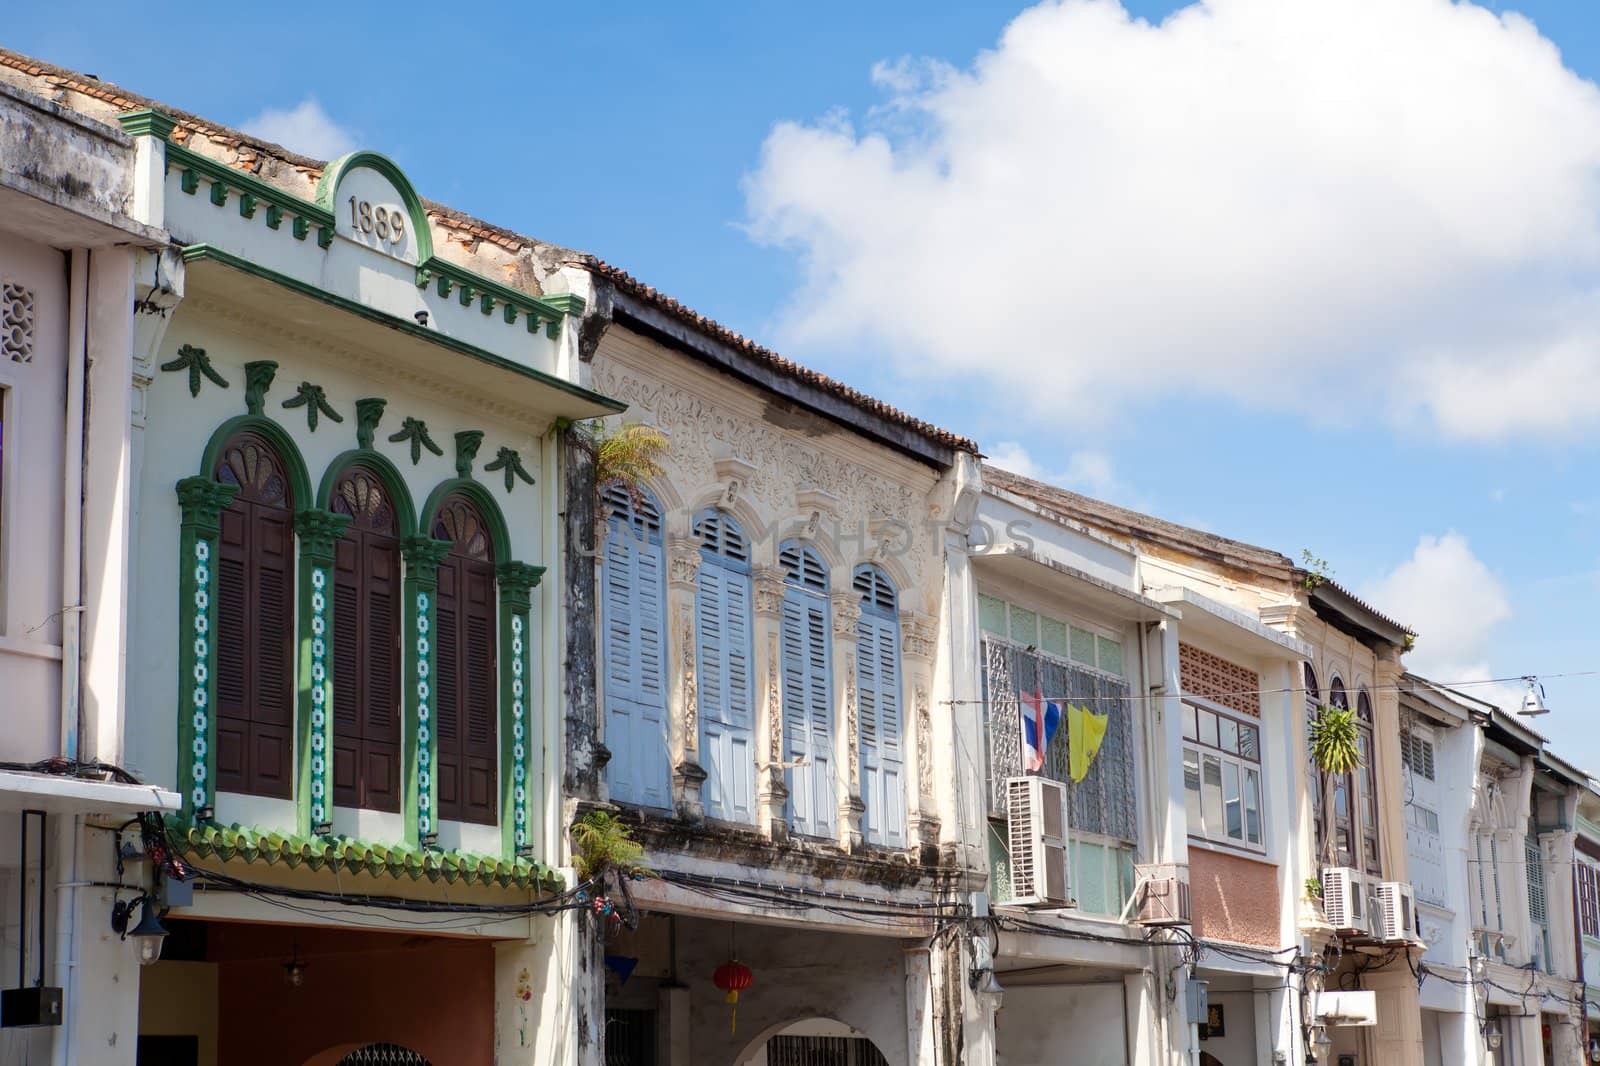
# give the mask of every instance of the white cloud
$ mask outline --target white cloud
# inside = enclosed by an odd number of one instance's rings
[[[1440,682],[1480,681],[1495,676],[1490,669],[1496,630],[1513,615],[1502,581],[1474,554],[1465,536],[1453,531],[1440,536],[1422,535],[1412,556],[1385,576],[1362,588],[1362,595],[1380,609],[1415,629],[1419,635],[1415,649],[1406,656],[1407,667]],[[1492,701],[1520,698],[1520,690],[1476,685],[1464,689],[1470,694]]]
[[[355,134],[332,119],[314,97],[308,97],[291,108],[285,109],[268,108],[241,125],[243,131],[281,145],[296,153],[324,160],[332,160],[356,148]]]
[[[842,115],[775,127],[745,188],[752,234],[801,253],[808,276],[782,326],[794,346],[872,343],[919,371],[962,375],[1004,397],[1022,417],[1058,416],[1066,396],[1077,418],[1110,418],[1138,399],[1206,394],[1354,422],[1373,415],[1429,423],[1450,436],[1574,435],[1600,429],[1600,89],[1564,68],[1557,50],[1526,18],[1447,0],[1202,0],[1155,25],[1129,16],[1116,0],[1050,0],[1021,14],[968,70],[916,58],[878,64],[872,76],[887,98],[856,128]]]
[[[1028,449],[1018,442],[1002,441],[988,448],[987,461],[993,465],[1029,478],[1080,492],[1093,497],[1108,499],[1123,492],[1124,488],[1116,476],[1110,457],[1101,451],[1090,449],[1078,450],[1068,454],[1065,468],[1053,472],[1036,460]]]

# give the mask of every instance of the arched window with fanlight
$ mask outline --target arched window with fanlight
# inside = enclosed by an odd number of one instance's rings
[[[1382,870],[1379,846],[1379,803],[1375,762],[1374,721],[1373,707],[1367,691],[1363,688],[1358,693],[1356,704],[1356,722],[1358,742],[1362,757],[1361,765],[1354,773],[1361,844],[1361,860],[1359,865],[1372,875],[1381,876]]]
[[[333,590],[333,792],[335,804],[384,811],[399,811],[401,794],[401,616],[403,600],[399,517],[396,506],[380,477],[369,468],[357,464],[341,471],[332,489],[329,510],[351,518],[343,535],[334,545]]]
[[[247,430],[232,437],[221,448],[212,475],[218,483],[237,487],[233,498],[221,512],[216,565],[216,787],[220,790],[279,798],[291,797],[295,701],[293,516],[296,505],[284,459],[264,436]]]
[[[1316,860],[1321,863],[1326,834],[1321,777],[1314,763],[1309,757],[1309,744],[1308,740],[1308,763],[1310,767],[1308,775]],[[1308,734],[1320,711],[1321,699],[1317,676],[1311,663],[1303,663],[1305,704]]]
[[[495,560],[493,539],[485,518],[473,499],[455,492],[443,500],[435,513],[432,538],[451,543],[449,553],[438,566],[433,629],[433,678],[439,818],[494,825],[497,816],[498,748],[497,715],[498,700]]]
[[[907,843],[900,646],[896,590],[886,574],[876,566],[858,566],[853,577],[853,589],[861,598],[861,615],[857,630],[857,675],[855,679],[858,703],[863,837],[870,843],[903,848]]]
[[[701,561],[697,574],[696,605],[696,673],[700,752],[706,778],[701,792],[708,816],[734,822],[753,822],[755,781],[752,696],[752,604],[749,541],[739,523],[725,511],[709,510],[696,517],[692,529],[700,544]]]
[[[602,572],[602,641],[606,745],[612,755],[605,769],[609,796],[617,802],[662,809],[671,807],[669,739],[664,685],[665,653],[664,555],[661,511],[654,498],[619,484],[606,487],[603,498],[608,512]]]
[[[797,834],[821,837],[835,836],[836,810],[834,775],[831,634],[828,569],[819,552],[811,545],[792,540],[780,546],[779,561],[784,577],[781,635],[783,724],[789,793],[788,816]]]
[[[1354,775],[1346,773],[1328,775],[1328,808],[1325,817],[1330,826],[1335,865],[1358,867],[1357,823],[1358,817]],[[1335,676],[1330,680],[1328,705],[1339,710],[1350,710],[1347,691],[1341,678]]]

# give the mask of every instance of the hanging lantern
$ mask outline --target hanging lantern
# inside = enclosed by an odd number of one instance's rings
[[[736,959],[732,959],[718,967],[713,976],[713,981],[716,987],[725,993],[725,1002],[733,1007],[730,1017],[730,1032],[736,1032],[737,1005],[740,991],[747,989],[753,985],[753,973],[749,967]]]

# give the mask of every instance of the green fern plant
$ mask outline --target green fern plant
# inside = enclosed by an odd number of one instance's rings
[[[1312,762],[1319,774],[1319,793],[1323,803],[1329,802],[1331,777],[1348,774],[1362,767],[1364,763],[1354,710],[1323,705],[1319,707],[1309,729],[1309,744]],[[1325,837],[1322,862],[1325,866],[1332,862],[1333,834],[1327,833]],[[1315,817],[1321,817],[1321,811],[1313,813]]]
[[[628,826],[608,811],[591,811],[573,825],[570,832],[574,848],[574,865],[581,881],[593,881],[612,871],[625,877],[653,876],[654,872],[641,862],[644,852],[643,846],[633,839]]]

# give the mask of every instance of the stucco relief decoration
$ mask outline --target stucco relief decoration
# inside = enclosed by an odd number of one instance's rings
[[[695,637],[694,619],[689,608],[686,604],[680,611],[680,640],[683,681],[683,710],[685,733],[684,742],[687,750],[696,750],[698,745],[698,725]]]
[[[905,655],[927,659],[931,659],[934,654],[935,644],[931,628],[924,620],[903,617],[901,622],[902,638],[902,650]]]
[[[919,780],[919,792],[925,796],[931,796],[933,792],[931,745],[931,718],[928,691],[925,686],[917,685],[915,692],[915,702]]]
[[[12,361],[27,363],[31,361],[34,341],[34,296],[32,290],[14,282],[7,281],[0,285],[0,350]]]
[[[792,513],[795,486],[807,485],[838,498],[836,515],[812,507],[821,528],[836,519],[842,536],[869,528],[874,521],[895,520],[905,531],[905,561],[918,582],[933,561],[926,547],[926,534],[917,521],[926,506],[923,494],[858,464],[836,458],[804,438],[729,412],[704,398],[675,387],[646,381],[616,366],[597,366],[592,387],[627,403],[673,439],[673,458],[687,481],[715,482],[718,458],[726,465],[730,453],[751,465],[739,491],[746,499],[753,497],[765,503],[775,515]]]
[[[836,637],[843,637],[854,639],[857,635],[858,626],[861,615],[861,609],[853,594],[845,594],[834,597],[832,617],[833,630]],[[848,676],[854,678],[853,665]],[[852,655],[851,659],[852,665],[855,660]]]
[[[852,653],[846,657],[845,686],[846,718],[846,739],[848,752],[849,781],[853,792],[859,788],[859,729],[857,691],[856,656]]]
[[[781,613],[784,589],[781,569],[771,566],[758,566],[753,568],[754,582],[754,609],[756,614],[774,616]]]
[[[669,568],[669,583],[682,586],[691,586],[696,583],[701,559],[700,552],[694,538],[673,536],[668,562]]]
[[[775,766],[782,761],[782,732],[781,693],[779,675],[780,654],[777,635],[771,635],[768,641],[767,672],[765,691],[766,716],[769,730],[769,762]]]

